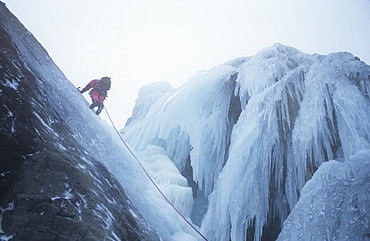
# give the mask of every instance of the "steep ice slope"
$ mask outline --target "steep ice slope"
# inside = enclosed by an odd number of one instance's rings
[[[168,156],[188,181],[193,190],[194,199],[192,220],[196,223],[202,222],[201,230],[209,240],[243,240],[276,239],[285,220],[298,201],[302,188],[322,163],[335,159],[344,163],[361,150],[369,149],[370,129],[370,110],[369,106],[370,80],[370,67],[349,53],[334,53],[327,56],[305,54],[293,48],[277,44],[259,52],[256,56],[236,59],[207,71],[203,71],[193,77],[181,88],[166,93],[145,111],[145,118],[137,119],[133,118],[123,131],[125,137],[136,150],[144,150],[150,145],[156,145],[165,149]],[[363,238],[366,234],[365,223],[358,232],[353,234]],[[368,210],[360,209],[361,214],[365,215]],[[137,103],[145,101],[144,95]],[[340,227],[335,226],[330,232]]]
[[[1,160],[0,171],[0,238],[6,240],[74,240],[195,240],[191,230],[185,232],[177,220],[178,216],[160,196],[143,172],[135,159],[124,146],[113,129],[88,109],[88,104],[81,95],[52,61],[45,50],[14,16],[0,2],[0,94],[1,98],[0,153]]]
[[[1,227],[0,234],[1,240],[138,240],[159,240],[158,236],[138,212],[127,197],[122,187],[100,162],[103,158],[125,161],[128,156],[114,143],[111,151],[119,152],[122,156],[105,155],[107,151],[102,150],[104,145],[94,144],[94,142],[115,143],[115,139],[106,135],[106,127],[86,108],[87,104],[52,61],[43,48],[6,8],[0,3],[0,49],[0,70],[1,80],[0,91],[1,101],[0,150],[1,162],[0,169],[1,183],[0,187]]]

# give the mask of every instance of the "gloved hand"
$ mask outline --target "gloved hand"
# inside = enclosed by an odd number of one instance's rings
[[[81,87],[78,87],[77,89],[81,94],[85,92],[87,91],[84,89],[80,90]]]

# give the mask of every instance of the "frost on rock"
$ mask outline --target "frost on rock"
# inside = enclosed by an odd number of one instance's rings
[[[135,106],[132,113],[132,117],[128,120],[127,125],[130,124],[131,120],[136,120],[136,121],[140,120],[144,118],[148,112],[151,105],[155,103],[159,98],[168,93],[170,93],[175,89],[167,82],[156,82],[158,83],[153,83],[147,86],[142,87],[139,91]]]
[[[192,192],[191,188],[189,187],[186,179],[180,174],[178,170],[174,165],[172,161],[168,158],[163,148],[156,146],[149,146],[143,151],[138,153],[138,157],[140,160],[150,176],[166,197],[167,197],[180,213],[186,217],[190,217],[193,203]]]
[[[124,129],[124,138],[137,150],[144,150],[147,144],[160,146],[164,148],[170,158],[181,172],[184,171],[186,164],[190,157],[194,180],[198,183],[200,189],[210,194],[216,178],[221,170],[225,160],[227,145],[227,137],[230,133],[228,114],[229,110],[230,100],[233,94],[235,83],[235,69],[229,66],[220,66],[208,71],[202,72],[194,77],[185,85],[169,96],[164,96],[151,106],[145,119],[141,122],[136,122]]]
[[[262,228],[267,220],[270,207],[280,217],[287,217],[288,209],[286,203],[284,189],[284,172],[283,167],[286,160],[288,145],[287,140],[291,134],[294,119],[297,114],[304,89],[303,83],[304,79],[303,69],[297,69],[284,77],[281,81],[250,98],[238,121],[233,130],[233,134],[231,138],[230,155],[218,181],[218,185],[210,198],[209,209],[202,223],[202,230],[209,236],[213,236],[215,240],[227,240],[230,233],[232,240],[244,240],[246,236],[246,230],[253,222],[256,240],[262,235]],[[220,220],[215,224],[213,220]]]
[[[358,61],[354,61],[349,54],[340,53],[330,55],[321,62],[313,64],[307,75],[306,82],[307,90],[301,105],[301,110],[295,124],[292,140],[293,157],[288,159],[288,176],[287,181],[288,199],[292,209],[298,198],[297,194],[304,184],[312,175],[316,168],[324,162],[333,159],[344,160],[362,149],[369,149],[370,125],[369,99],[366,95],[370,88],[362,90],[347,78],[347,71],[362,71],[370,77],[369,67],[362,64]],[[343,61],[344,56],[351,59]]]
[[[236,59],[206,71],[199,72],[180,88],[166,93],[145,107],[146,118],[135,118],[124,128],[124,138],[136,151],[144,151],[149,146],[159,146],[192,187],[194,197],[186,206],[201,214],[192,217],[192,221],[200,225],[202,233],[211,241],[276,239],[285,221],[284,232],[280,238],[284,240],[295,240],[288,237],[301,237],[293,229],[294,217],[299,218],[300,210],[313,212],[323,207],[311,194],[323,189],[315,189],[300,197],[302,188],[308,190],[310,180],[318,168],[325,170],[325,166],[338,169],[334,176],[349,180],[343,183],[328,184],[322,179],[314,177],[316,187],[336,186],[331,189],[332,194],[350,192],[350,196],[333,198],[323,192],[315,196],[329,199],[333,203],[343,200],[339,205],[340,215],[349,215],[337,222],[339,213],[324,216],[337,233],[329,231],[330,237],[356,237],[355,228],[349,227],[356,216],[350,205],[360,205],[361,213],[358,220],[360,229],[369,224],[368,219],[360,216],[368,211],[368,206],[357,203],[367,200],[369,194],[364,191],[361,197],[356,196],[355,188],[366,190],[365,174],[357,174],[351,162],[355,162],[354,155],[370,149],[370,67],[349,53],[336,53],[325,56],[304,54],[296,49],[276,44],[259,52],[256,56]],[[311,232],[315,231],[315,225],[311,224]]]
[[[278,240],[368,240],[370,236],[369,224],[370,220],[370,150],[361,151],[354,155],[347,161],[343,163],[333,160],[322,164],[311,180],[307,182],[302,191],[300,200],[295,206],[291,214],[284,223],[284,228],[279,236]]]
[[[274,84],[283,78],[287,73],[301,65],[309,64],[311,61],[308,55],[304,54],[298,50],[277,44],[272,47],[263,49],[257,55],[250,58],[238,67],[239,73],[238,80],[240,96],[243,105],[244,107],[250,97],[261,92]]]

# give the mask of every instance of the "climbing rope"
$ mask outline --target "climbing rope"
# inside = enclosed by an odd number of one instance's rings
[[[108,112],[107,108],[105,106],[105,110],[108,117],[113,127],[123,143],[131,154],[136,159],[143,170],[152,183],[159,192],[163,197],[169,204],[182,218],[188,225],[192,228],[206,241],[208,241],[205,236],[190,223],[177,209],[164,194],[156,184],[144,167],[141,162],[138,158],[133,152],[125,141],[115,126],[113,121],[111,117]]]

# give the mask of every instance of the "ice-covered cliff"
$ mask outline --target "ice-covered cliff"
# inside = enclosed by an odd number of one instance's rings
[[[137,152],[158,149],[172,161],[187,180],[193,191],[193,199],[188,204],[193,222],[201,226],[201,230],[209,240],[217,241],[266,240],[275,240],[283,229],[278,240],[348,240],[363,240],[370,235],[369,220],[370,122],[370,67],[350,53],[333,53],[326,56],[305,54],[296,49],[276,43],[271,47],[264,49],[254,56],[234,60],[205,71],[201,71],[178,89],[172,89],[160,84],[145,87],[139,97],[130,123],[121,131],[125,138]]]
[[[335,53],[327,55],[310,55],[280,44],[276,44],[250,57],[236,59],[199,73],[177,90],[166,83],[156,83],[142,88],[132,115],[122,134],[155,182],[177,209],[204,234],[207,239],[215,241],[274,240],[370,240],[369,220],[370,146],[370,67],[349,53]],[[202,239],[168,204],[150,182],[133,155],[128,151],[112,128],[90,111],[87,103],[73,85],[69,82],[37,41],[4,6],[0,4],[0,101],[0,239],[5,240],[144,240],[186,241]]]
[[[33,36],[0,1],[0,187],[0,240],[66,240],[100,241],[105,240],[196,240],[178,222],[174,222],[177,216],[158,194],[135,160],[109,125],[88,109],[89,105],[75,87],[69,82],[44,49]],[[160,205],[164,206],[158,211]]]

